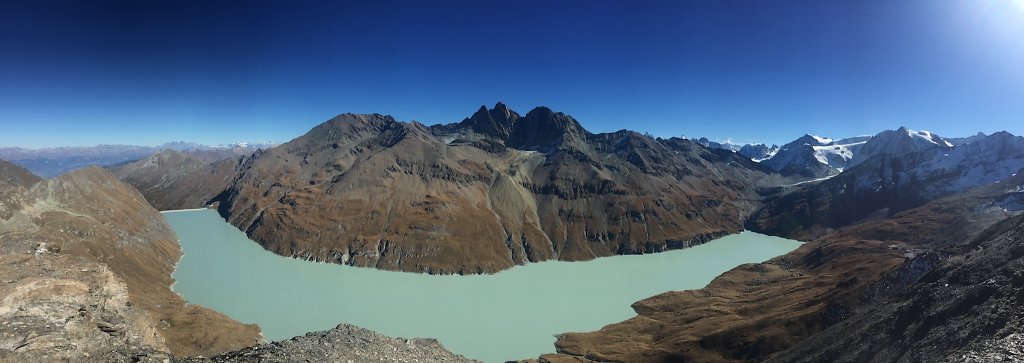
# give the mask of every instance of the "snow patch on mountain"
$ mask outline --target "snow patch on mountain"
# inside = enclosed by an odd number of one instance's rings
[[[866,140],[862,141],[857,141],[849,142],[848,139],[835,142],[831,142],[827,145],[817,146],[813,146],[815,157],[819,162],[830,166],[841,172],[853,157],[855,149],[867,142]],[[847,143],[841,143],[845,141]]]
[[[862,145],[849,162],[848,167],[857,165],[877,155],[884,155],[892,157],[933,149],[946,150],[952,148],[953,144],[932,132],[911,130],[905,127],[894,130],[889,130],[881,132]]]
[[[1000,132],[978,139],[973,142],[950,147],[941,142],[934,143],[932,148],[910,153],[886,155],[887,159],[877,159],[872,162],[860,164],[850,170],[856,177],[855,188],[860,191],[879,191],[891,188],[911,189],[920,195],[929,198],[961,192],[980,185],[993,184],[1012,176],[1024,168],[1024,138],[1004,132]]]
[[[954,145],[948,141],[928,131],[923,130],[919,131],[912,130],[904,128],[905,133],[909,136],[922,139],[933,144],[948,147],[953,147]]]
[[[815,135],[807,135],[813,137],[818,143],[823,144],[831,144],[834,140],[830,138],[827,138]]]
[[[820,178],[826,176],[838,174],[847,167],[848,162],[853,158],[859,148],[865,144],[871,137],[867,136],[861,136],[837,140],[816,135],[807,134],[783,146],[770,157],[760,160],[766,166],[785,175],[799,175],[810,178]]]
[[[780,149],[778,146],[773,145],[766,154],[765,153],[763,157],[752,158],[751,160],[759,163],[765,160],[769,159],[773,157],[777,154]]]

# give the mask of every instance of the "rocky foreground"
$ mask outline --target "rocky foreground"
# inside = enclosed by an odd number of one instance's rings
[[[210,358],[187,359],[183,361],[196,363],[203,362],[351,362],[383,363],[392,362],[429,362],[446,363],[477,362],[448,351],[435,339],[407,339],[390,337],[347,324],[342,324],[330,330],[308,333],[302,336],[227,353]]]
[[[181,355],[211,355],[252,345],[262,340],[258,327],[239,323],[217,312],[195,305],[190,305],[170,289],[173,269],[181,253],[175,235],[161,214],[151,207],[134,188],[119,181],[106,171],[93,167],[72,172],[53,179],[40,180],[19,167],[2,161],[6,175],[19,175],[0,179],[0,261],[4,261],[0,301],[0,312],[4,317],[0,335],[12,340],[2,343],[15,353],[26,352],[26,358],[44,355],[79,357],[81,353],[100,354],[113,338],[128,347],[149,347]]]

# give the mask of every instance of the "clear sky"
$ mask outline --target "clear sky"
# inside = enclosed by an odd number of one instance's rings
[[[1024,0],[960,1],[448,1],[66,1],[7,1],[0,5],[0,146],[39,147],[109,143],[155,145],[173,139],[215,144],[235,141],[286,141],[341,112],[382,113],[430,124],[460,121],[481,105],[502,101],[522,113],[541,104],[572,115],[591,131],[602,132],[626,128],[661,136],[706,136],[712,139],[785,143],[807,132],[833,137],[869,134],[903,125],[953,137],[1002,130],[1024,134]]]

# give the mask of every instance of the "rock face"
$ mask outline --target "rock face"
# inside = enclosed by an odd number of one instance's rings
[[[641,362],[770,360],[787,361],[935,361],[971,345],[998,339],[1020,328],[1022,306],[1020,278],[1024,224],[1003,206],[1024,202],[1024,178],[1018,176],[999,185],[989,185],[929,203],[886,219],[849,227],[807,243],[791,253],[763,263],[743,265],[718,277],[704,289],[665,293],[633,304],[638,316],[591,333],[560,334],[556,343],[558,354],[541,356],[540,362],[601,361]],[[988,231],[984,229],[1006,219]]]
[[[4,264],[0,269],[5,285],[0,288],[0,314],[6,314],[0,327],[1,346],[8,350],[2,354],[36,360],[40,357],[78,357],[78,353],[129,354],[124,351],[110,351],[116,342],[124,349],[156,349],[182,355],[213,354],[251,345],[262,339],[256,326],[239,324],[223,315],[195,305],[188,305],[170,289],[173,268],[181,254],[175,236],[161,215],[132,187],[120,182],[104,170],[91,167],[29,185],[0,185],[7,198],[0,207],[0,257]]]
[[[923,138],[910,136],[902,129],[883,133],[868,142],[864,149],[886,150],[830,179],[814,184],[804,185],[789,193],[768,198],[764,203],[764,207],[751,218],[748,228],[759,232],[801,239],[811,239],[822,235],[832,229],[867,220],[887,217],[943,196],[965,191],[976,186],[995,183],[1016,173],[1024,167],[1024,139],[1002,131],[973,142],[952,147],[919,140],[918,145],[932,145],[915,152],[908,145],[910,140]],[[875,142],[888,139],[896,141],[897,146],[871,146]]]
[[[740,148],[737,152],[738,153],[756,161],[767,159],[775,155],[778,151],[779,147],[775,145],[769,147],[764,144],[747,144]]]
[[[138,165],[119,170],[118,175],[141,188],[153,204],[165,208],[217,207],[222,216],[269,250],[286,256],[386,269],[434,273],[490,273],[524,263],[551,260],[585,260],[603,256],[654,252],[690,246],[743,228],[742,220],[753,210],[752,191],[764,173],[725,159],[688,139],[654,139],[631,131],[592,135],[570,116],[540,106],[523,116],[498,103],[493,109],[482,108],[463,122],[429,128],[416,123],[404,123],[382,115],[341,115],[281,146],[238,159],[209,165],[205,171],[185,172],[168,186],[159,186],[165,175],[143,177]]]
[[[320,362],[356,362],[379,363],[402,362],[427,362],[450,363],[477,362],[448,351],[435,339],[409,339],[388,337],[368,330],[345,324],[341,324],[331,330],[308,333],[302,336],[227,353],[207,359],[190,359],[186,362],[295,362],[299,361]]]
[[[25,254],[0,254],[0,275],[3,279],[0,294],[0,361],[122,361],[139,351],[154,350],[167,350],[166,342],[158,332],[158,326],[144,310],[131,305],[127,288],[123,280],[112,273],[104,264],[66,255],[53,255],[46,252]]]

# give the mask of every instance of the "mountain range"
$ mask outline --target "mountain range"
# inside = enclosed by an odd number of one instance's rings
[[[50,338],[81,341],[82,351],[106,354],[115,346],[131,347],[115,356],[214,355],[233,362],[312,352],[330,357],[345,349],[344,334],[365,334],[344,326],[285,342],[246,348],[259,340],[255,329],[168,296],[170,271],[178,255],[173,234],[156,210],[211,208],[270,252],[295,258],[392,270],[438,274],[490,273],[546,260],[578,261],[620,254],[643,254],[688,247],[743,229],[806,241],[798,250],[762,263],[740,265],[699,290],[667,292],[632,304],[638,316],[594,331],[558,335],[554,353],[528,360],[541,362],[792,361],[940,361],[1022,355],[1000,348],[1017,341],[1024,316],[1024,249],[1024,138],[1003,132],[952,139],[904,128],[837,140],[807,134],[784,146],[713,144],[705,139],[657,138],[627,130],[594,134],[569,115],[539,106],[523,115],[498,102],[453,123],[429,126],[378,114],[342,114],[279,146],[220,157],[207,157],[196,150],[165,150],[105,168],[86,168],[45,181],[16,165],[0,162],[0,247],[13,266],[32,266],[27,256],[40,256],[58,269],[26,269],[12,282],[24,290],[38,285],[29,275],[42,273],[50,284],[82,284],[78,291],[106,290],[121,303],[105,311],[69,299],[49,302],[59,313],[85,307],[85,321],[103,320],[103,325],[68,325]],[[48,351],[33,343],[10,359],[40,355],[57,359],[82,352]],[[19,346],[18,335],[0,335],[0,346]],[[43,333],[45,314],[24,322]],[[145,337],[119,345],[108,337]],[[2,296],[22,296],[0,287]],[[386,346],[396,341],[373,338]]]
[[[572,261],[619,254],[647,253],[689,246],[742,230],[744,217],[754,211],[755,186],[764,181],[760,172],[721,156],[685,138],[657,139],[631,131],[591,134],[570,116],[540,107],[522,116],[499,103],[492,109],[484,107],[460,122],[429,127],[380,115],[343,114],[278,147],[239,158],[221,161],[201,168],[187,157],[174,163],[185,166],[183,171],[163,166],[151,169],[159,178],[139,170],[169,160],[168,152],[114,169],[115,174],[138,187],[155,206],[174,209],[215,206],[222,216],[269,250],[286,256],[387,269],[447,274],[496,272],[520,264],[554,259]],[[162,185],[144,180],[163,180]]]
[[[181,141],[176,141],[157,146],[111,145],[100,145],[89,147],[62,147],[34,149],[11,147],[0,147],[0,158],[24,167],[34,174],[48,179],[75,170],[91,166],[99,166],[104,167],[137,160],[144,158],[162,150],[172,150],[190,152],[200,159],[212,161],[227,157],[247,154],[259,149],[272,147],[276,144],[270,142],[260,143],[240,143],[211,146]]]
[[[835,175],[850,167],[879,154],[899,155],[931,148],[936,146],[950,148],[956,145],[965,144],[983,139],[988,136],[982,133],[964,138],[946,139],[927,131],[916,131],[901,127],[896,130],[888,130],[872,136],[858,136],[835,140],[819,136],[807,134],[781,147],[758,144],[739,145],[728,143],[715,143],[701,137],[698,142],[708,148],[734,151],[762,164],[774,171],[786,176],[794,176],[811,179],[821,178]]]
[[[116,176],[138,188],[158,209],[217,208],[223,217],[270,251],[297,258],[397,270],[436,273],[488,273],[527,263],[553,259],[574,261],[618,254],[646,253],[689,246],[746,228],[809,239],[850,223],[889,216],[937,198],[1008,177],[1024,164],[1023,140],[1006,132],[979,136],[956,145],[932,133],[901,128],[873,135],[834,140],[808,134],[777,149],[771,156],[757,162],[731,150],[702,147],[704,141],[679,138],[656,138],[630,131],[592,134],[570,116],[539,106],[523,116],[498,102],[493,108],[482,107],[460,122],[431,126],[399,121],[384,115],[343,114],[276,148],[209,163],[182,152],[168,151],[111,169]],[[490,216],[471,224],[457,223],[482,215]]]

